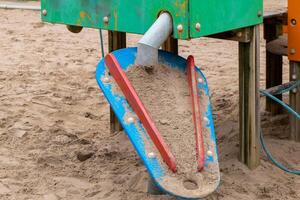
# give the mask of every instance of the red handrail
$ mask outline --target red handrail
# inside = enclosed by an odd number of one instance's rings
[[[139,118],[151,139],[156,147],[160,153],[163,159],[171,170],[176,173],[176,165],[175,158],[169,150],[167,145],[164,141],[150,116],[147,111],[142,102],[139,98],[134,88],[131,84],[126,75],[126,74],[122,69],[117,60],[112,54],[108,54],[105,58],[105,62],[112,76],[115,80],[123,93],[130,105]]]
[[[194,128],[195,132],[196,146],[196,155],[197,159],[198,169],[200,172],[204,167],[205,158],[204,151],[204,147],[202,130],[201,121],[200,103],[200,99],[198,93],[198,89],[197,84],[198,86],[197,78],[197,74],[193,56],[189,56],[187,60],[187,73],[190,92],[192,98],[193,116]]]

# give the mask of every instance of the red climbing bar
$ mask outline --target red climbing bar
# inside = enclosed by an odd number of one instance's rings
[[[200,99],[198,94],[198,90],[197,83],[198,85],[197,79],[197,75],[196,68],[194,62],[194,58],[193,56],[189,56],[187,60],[187,74],[190,92],[192,98],[193,116],[194,128],[195,132],[196,146],[196,152],[198,167],[199,172],[203,169],[205,160],[204,147],[202,130],[201,121],[200,103]]]
[[[116,58],[112,54],[108,54],[105,58],[106,65],[109,69],[110,73],[115,80],[122,91],[127,100],[139,118],[151,139],[156,147],[160,153],[163,159],[171,170],[176,173],[176,164],[175,159],[160,134],[154,123],[137,94],[135,90],[128,79],[125,72],[123,71]]]

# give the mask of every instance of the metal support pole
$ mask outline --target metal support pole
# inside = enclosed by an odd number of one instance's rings
[[[291,131],[291,139],[295,141],[300,142],[300,120],[291,115],[290,117]],[[290,92],[290,104],[291,108],[295,110],[296,112],[300,113],[300,87],[299,87],[297,88],[296,88]],[[290,79],[291,81],[300,80],[300,62],[296,62],[290,61]]]
[[[240,129],[240,153],[239,157],[240,161],[247,165],[251,169],[256,168],[259,164],[259,151],[260,147],[259,140],[260,123],[259,100],[259,73],[260,69],[259,58],[260,36],[259,29],[259,25],[249,28],[249,34],[251,35],[251,39],[249,43],[239,42],[239,92],[240,90],[239,101],[240,106],[239,113],[240,119],[239,123]]]
[[[283,55],[277,55],[270,52],[266,49],[266,88],[270,88],[274,86],[281,85],[282,83],[282,79],[283,59]],[[274,20],[270,20],[264,24],[264,36],[266,40],[266,44],[278,38],[282,33],[282,24],[278,24],[278,22]],[[266,98],[266,110],[270,112],[272,115],[281,114],[283,111],[282,107],[278,104],[272,100],[268,98]],[[282,95],[275,95],[278,99],[282,100]]]
[[[122,32],[112,31],[108,31],[108,38],[109,52],[111,52],[118,49],[125,48],[126,48],[126,33]],[[118,131],[122,131],[122,127],[114,113],[113,109],[110,106],[110,130],[112,134]]]
[[[139,65],[148,66],[146,67],[152,66],[158,63],[158,50],[164,42],[168,39],[171,34],[173,29],[172,18],[169,13],[163,12],[154,23],[148,30],[143,37],[139,40],[137,53],[136,62]]]

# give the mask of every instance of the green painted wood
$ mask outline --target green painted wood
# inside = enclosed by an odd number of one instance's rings
[[[143,34],[154,22],[161,11],[167,11],[174,17],[173,22],[177,24],[181,23],[184,27],[188,27],[188,0],[42,0],[41,7],[42,5],[42,10],[47,10],[47,16],[42,16],[42,20],[47,22],[67,24],[87,27],[98,28],[115,31]],[[175,37],[186,38],[188,37],[188,29],[185,29],[181,34],[177,34],[177,30],[175,33]],[[103,16],[109,16],[109,21],[107,25],[103,21]]]
[[[195,38],[209,35],[222,32],[239,28],[248,27],[254,25],[259,24],[263,22],[263,0],[190,0],[189,6],[190,12],[190,37]],[[200,22],[200,30],[196,30],[196,24]]]
[[[258,16],[259,11],[262,15],[262,0],[42,0],[41,5],[42,9],[42,13],[48,13],[42,16],[42,20],[47,22],[81,26],[85,27],[98,28],[115,31],[144,34],[153,23],[161,11],[167,11],[172,15],[174,28],[174,38],[181,39],[186,39],[204,36],[261,23],[262,21],[262,16]],[[199,32],[194,28],[197,22],[201,23],[201,28]],[[177,29],[178,24],[182,24],[183,28],[183,32],[179,33]],[[109,21],[107,24],[103,22],[103,16],[109,16]],[[43,12],[44,9],[48,12]]]

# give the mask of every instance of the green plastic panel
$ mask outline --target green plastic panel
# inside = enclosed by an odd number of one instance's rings
[[[173,17],[173,24],[182,24],[186,29],[181,33],[174,32],[174,36],[177,38],[188,38],[188,0],[42,0],[42,9],[48,11],[46,16],[42,16],[42,20],[53,23],[58,23],[88,27],[105,29],[131,33],[144,34],[154,22],[161,11],[168,11]],[[109,16],[109,21],[107,25],[103,21],[103,16]]]
[[[231,30],[249,26],[262,23],[263,21],[263,0],[189,0],[190,18],[190,37],[195,38],[199,37]],[[196,24],[200,22],[200,30],[196,30]]]
[[[42,0],[42,20],[47,22],[81,26],[95,28],[140,34],[144,34],[154,22],[161,11],[167,11],[172,15],[174,28],[173,37],[180,39],[188,39],[217,33],[261,23],[263,19],[257,15],[262,11],[262,0]],[[195,28],[196,23],[201,23],[201,28],[199,32]],[[184,27],[182,32],[177,31],[178,23]],[[109,19],[108,23],[104,23],[103,19],[106,15]]]

